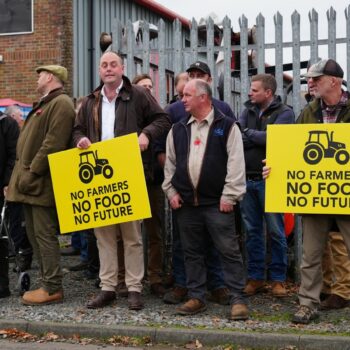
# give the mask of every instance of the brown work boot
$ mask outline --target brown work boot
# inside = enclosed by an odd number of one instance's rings
[[[63,290],[58,291],[50,295],[44,288],[38,288],[40,289],[25,292],[21,300],[22,304],[27,305],[43,305],[61,302],[63,299]]]
[[[116,288],[116,292],[119,297],[125,297],[125,299],[128,295],[128,290],[126,285],[125,282],[121,282],[117,284]]]
[[[224,288],[226,287],[222,288],[218,288],[214,290],[213,289],[209,295],[208,295],[207,299],[210,301],[217,303],[221,305],[229,305],[230,301],[229,291],[228,288]]]
[[[141,294],[140,292],[132,291],[131,290],[128,294],[128,306],[130,310],[141,310],[144,306],[144,305]]]
[[[284,297],[288,296],[287,293],[286,289],[283,282],[274,281],[272,284],[272,292],[273,296],[278,297]]]
[[[254,295],[259,292],[263,291],[265,288],[265,281],[261,280],[249,280],[247,284],[244,289],[244,293],[249,296]]]
[[[249,314],[247,306],[244,304],[236,304],[232,305],[230,316],[229,318],[232,320],[247,320],[249,316]]]
[[[201,301],[198,299],[192,298],[182,305],[176,308],[176,313],[182,315],[193,315],[206,310],[207,306]]]
[[[187,295],[187,288],[179,287],[174,287],[172,290],[164,294],[163,301],[168,304],[178,304],[184,301]]]
[[[321,302],[320,307],[321,311],[322,310],[340,309],[350,305],[350,301],[343,298],[342,297],[335,294],[331,294],[328,298]]]
[[[116,293],[113,291],[103,291],[103,290],[99,292],[99,293],[94,299],[90,300],[87,304],[87,308],[92,309],[102,308],[112,303],[116,298]]]

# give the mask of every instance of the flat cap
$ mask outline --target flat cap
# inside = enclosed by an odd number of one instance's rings
[[[46,71],[51,73],[61,80],[64,84],[68,79],[68,73],[66,68],[62,66],[58,65],[46,65],[44,66],[40,66],[35,69],[37,73],[40,73],[42,71]]]
[[[340,66],[335,60],[331,59],[325,59],[319,61],[311,66],[307,72],[307,73],[301,75],[302,77],[311,78],[315,78],[320,76],[327,75],[336,77],[343,78],[344,74],[343,70]]]

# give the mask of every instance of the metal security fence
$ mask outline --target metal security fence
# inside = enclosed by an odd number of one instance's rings
[[[332,7],[327,11],[326,16],[328,31],[328,39],[320,39],[318,31],[319,25],[319,15],[314,9],[309,12],[310,40],[301,40],[300,14],[295,11],[291,16],[290,24],[284,23],[282,15],[278,12],[274,15],[274,42],[267,42],[265,34],[265,17],[261,14],[257,15],[255,24],[249,28],[247,19],[243,14],[239,19],[240,33],[233,32],[230,19],[226,16],[221,24],[215,24],[211,17],[204,23],[198,23],[193,19],[189,30],[183,27],[179,20],[173,21],[172,36],[171,42],[166,36],[165,23],[162,19],[156,24],[158,36],[150,40],[150,27],[155,25],[144,21],[135,34],[134,25],[131,21],[124,24],[116,20],[112,25],[112,34],[113,38],[112,49],[121,53],[125,58],[127,69],[127,76],[132,77],[138,73],[152,73],[155,78],[159,101],[163,106],[167,103],[173,92],[172,77],[186,69],[190,64],[198,59],[205,60],[213,73],[213,86],[220,89],[214,89],[214,94],[217,98],[221,91],[223,99],[232,106],[236,114],[240,113],[241,107],[248,97],[250,81],[250,76],[257,73],[270,72],[275,75],[278,85],[278,94],[287,99],[297,115],[302,108],[300,70],[306,67],[307,61],[314,63],[320,56],[320,47],[328,47],[328,52],[322,56],[337,59],[337,49],[341,45],[346,46],[342,56],[346,57],[344,70],[349,81],[350,75],[350,6],[345,9],[346,37],[336,38],[336,12]],[[292,41],[283,41],[283,32],[287,28],[292,34]],[[272,50],[274,54],[274,65],[269,67],[266,56]],[[285,52],[291,49],[291,56],[286,64]],[[301,60],[301,51],[307,51],[304,61]],[[289,89],[290,96],[286,96],[288,83],[292,83]],[[322,26],[325,26],[325,20],[322,20]]]
[[[295,11],[291,16],[287,30],[291,33],[291,41],[283,41],[283,35],[286,24],[278,11],[274,16],[274,42],[267,42],[265,32],[265,18],[259,14],[254,25],[248,28],[248,19],[243,15],[239,18],[239,33],[233,32],[230,19],[226,16],[221,24],[215,24],[211,17],[204,24],[192,20],[190,29],[184,28],[178,19],[172,23],[172,40],[166,37],[165,22],[161,19],[156,25],[156,31],[153,23],[142,22],[135,32],[135,24],[130,21],[124,24],[116,20],[112,27],[112,49],[119,52],[125,59],[126,75],[131,78],[140,73],[149,73],[153,77],[156,90],[156,96],[162,106],[166,105],[174,93],[173,80],[175,75],[186,70],[190,64],[199,59],[205,61],[211,69],[213,81],[213,92],[215,97],[220,97],[230,104],[237,116],[240,112],[244,103],[248,98],[251,76],[258,73],[270,73],[275,75],[278,85],[277,93],[293,108],[297,117],[305,103],[302,90],[301,70],[306,68],[308,63],[318,62],[319,57],[336,59],[343,65],[348,85],[350,78],[350,5],[344,11],[346,26],[346,37],[338,38],[336,34],[337,21],[335,9],[331,8],[326,13],[326,21],[322,20],[322,26],[328,25],[328,34],[326,39],[320,39],[318,30],[320,25],[318,13],[314,9],[309,12],[309,40],[301,40],[301,27],[300,14]],[[300,217],[296,215],[293,241],[289,251],[289,259],[293,260],[294,278],[298,281],[301,256],[302,237]],[[274,65],[269,66],[267,52],[273,50]],[[343,49],[343,53],[337,57],[337,52]],[[326,48],[326,53],[320,54],[321,50]],[[291,57],[286,58],[288,49]],[[151,25],[153,31],[151,39]]]

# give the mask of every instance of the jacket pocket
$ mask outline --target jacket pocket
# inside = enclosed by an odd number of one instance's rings
[[[37,196],[41,194],[43,190],[44,181],[44,177],[35,174],[31,172],[30,172],[29,168],[22,168],[22,172],[18,180],[18,189],[21,193],[30,195],[35,196]]]

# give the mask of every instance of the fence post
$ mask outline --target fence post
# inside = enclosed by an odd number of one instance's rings
[[[231,22],[230,20],[226,15],[223,21],[223,31],[224,53],[224,70],[223,68],[224,76],[224,101],[231,105],[232,101],[231,94],[232,87],[231,89],[231,58],[232,54],[231,43]]]
[[[134,53],[135,35],[132,22],[129,20],[127,23],[126,33],[127,35],[127,50],[126,48],[127,54],[127,76],[132,80],[135,75],[135,68],[134,57]]]
[[[116,52],[121,53],[122,49],[122,25],[120,21],[116,19],[115,19],[112,24],[112,47],[111,45],[112,50]]]
[[[256,19],[257,41],[257,68],[258,74],[266,73],[265,72],[265,20],[261,13],[260,12]]]
[[[318,13],[313,9],[309,12],[310,30],[310,63],[313,64],[317,62],[319,58],[318,49]]]
[[[179,74],[183,71],[182,56],[182,41],[181,22],[177,18],[173,23],[173,32],[174,30],[173,39],[173,68],[175,75]]]
[[[350,43],[350,5],[345,9],[346,25],[346,58],[347,56],[346,62],[347,82],[347,86],[350,87]]]
[[[239,18],[240,34],[240,90],[241,92],[240,101],[241,109],[244,104],[248,99],[249,85],[250,85],[248,73],[248,19],[243,15]]]
[[[327,12],[328,26],[328,58],[330,58],[336,60],[336,11],[335,11],[332,6]]]
[[[301,108],[300,97],[300,57],[300,14],[295,10],[291,17],[292,23],[292,33],[293,33],[292,37],[293,45],[292,53],[293,61],[293,94],[292,99],[293,103],[293,109],[296,116],[298,116],[300,112]]]
[[[158,65],[159,69],[159,102],[162,107],[165,107],[167,101],[166,100],[167,89],[166,85],[165,64],[165,24],[163,19],[161,19],[160,18],[158,27],[159,29],[158,35],[159,55],[159,61]]]
[[[284,99],[283,78],[283,18],[279,12],[274,16],[275,32],[275,76],[277,84],[277,95],[281,96],[283,102]]]
[[[143,41],[142,54],[142,73],[147,74],[151,73],[150,72],[150,55],[149,51],[150,45],[150,36],[149,23],[145,21],[143,21],[142,26],[142,37]]]
[[[214,59],[214,23],[213,18],[209,17],[206,24],[207,34],[207,38],[206,42],[207,48],[207,63],[211,71],[213,96],[216,97],[217,95],[217,72]]]
[[[198,59],[198,26],[196,20],[193,18],[192,20],[190,37],[191,55],[190,53],[191,60],[191,64],[197,61]]]

